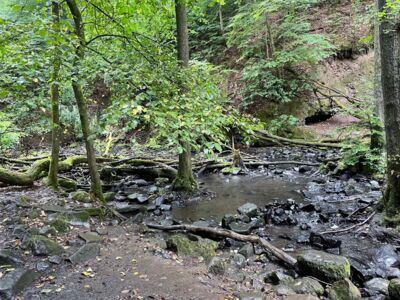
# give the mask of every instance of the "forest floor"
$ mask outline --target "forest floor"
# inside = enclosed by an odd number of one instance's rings
[[[11,294],[20,292],[21,287],[33,283],[20,294],[20,299],[229,299],[245,299],[249,293],[256,299],[302,299],[312,299],[313,290],[294,290],[290,287],[275,286],[269,280],[270,274],[280,271],[302,280],[296,272],[284,266],[259,247],[227,239],[218,240],[217,249],[213,248],[209,257],[204,257],[195,251],[203,242],[213,246],[212,241],[191,236],[184,243],[197,243],[193,255],[187,256],[177,244],[175,248],[167,243],[174,235],[148,229],[145,223],[156,223],[165,225],[198,222],[203,226],[220,227],[223,222],[231,229],[254,234],[267,238],[277,247],[296,257],[302,251],[313,248],[348,257],[352,265],[354,282],[361,288],[364,297],[380,296],[386,292],[364,284],[370,280],[381,280],[384,286],[389,278],[400,277],[397,249],[400,245],[398,234],[379,227],[377,216],[364,223],[372,215],[374,206],[381,195],[379,181],[357,174],[343,174],[335,177],[320,173],[317,167],[299,166],[262,167],[243,175],[204,174],[198,181],[205,182],[200,192],[192,196],[172,193],[168,184],[158,181],[144,180],[138,176],[119,176],[108,186],[107,190],[115,193],[114,200],[109,202],[129,219],[124,222],[113,216],[81,216],[80,211],[96,208],[94,203],[74,200],[69,192],[55,193],[39,182],[33,188],[0,187],[0,283],[0,298],[11,299]],[[249,149],[247,154],[265,161],[297,160],[315,163],[339,155],[337,150],[321,150],[299,147]],[[39,276],[27,276],[17,279],[15,290],[9,292],[3,281],[22,269],[34,271]],[[257,213],[250,218],[242,214],[227,216],[248,201],[258,205]],[[223,271],[210,268],[211,256],[224,260],[227,266]],[[66,217],[67,232],[53,231],[60,216]],[[354,225],[354,229],[337,234],[319,235],[324,231],[341,229]],[[49,246],[41,237],[47,237],[59,246]],[[77,168],[72,175],[86,174],[85,168]],[[77,253],[81,255],[77,262],[73,259]],[[82,256],[81,249],[86,251]]]

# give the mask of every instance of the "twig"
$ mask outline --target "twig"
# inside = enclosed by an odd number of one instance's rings
[[[377,212],[373,212],[369,217],[362,222],[348,227],[346,228],[336,230],[332,230],[318,233],[322,235],[327,234],[331,234],[342,233],[348,231],[349,231],[355,228],[363,225],[369,222],[373,217],[376,213]]]

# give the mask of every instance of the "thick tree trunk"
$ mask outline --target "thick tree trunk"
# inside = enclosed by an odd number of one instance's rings
[[[101,201],[104,201],[104,197],[102,191],[102,187],[98,170],[97,171],[95,152],[93,142],[91,135],[86,102],[80,83],[79,72],[80,74],[79,66],[84,57],[85,36],[81,13],[75,1],[76,0],[67,0],[68,6],[74,19],[75,27],[75,32],[79,40],[79,45],[76,50],[75,69],[75,73],[72,80],[72,86],[76,100],[79,112],[83,135],[85,143],[88,161],[89,171],[91,179],[91,192],[95,197]]]
[[[191,158],[191,148],[190,143],[186,141],[182,141],[181,143],[183,151],[179,156],[179,160],[178,173],[173,185],[174,190],[194,191],[198,189],[198,186],[193,176]],[[177,35],[177,47],[178,59],[180,64],[182,68],[187,68],[189,64],[189,46],[188,37],[187,20],[186,9],[185,5],[178,0],[175,0],[176,19]]]
[[[52,116],[52,148],[51,159],[48,177],[48,183],[50,187],[57,188],[58,186],[58,179],[57,179],[59,159],[60,145],[60,125],[59,102],[59,73],[61,62],[61,55],[59,47],[55,41],[54,45],[53,62],[52,61],[53,69],[51,79],[51,94]],[[60,32],[60,21],[59,6],[58,2],[54,1],[53,0],[52,5],[53,24],[54,36]]]
[[[379,38],[380,46],[382,94],[383,96],[387,159],[387,187],[384,198],[385,210],[388,216],[394,216],[400,212],[400,34],[397,16],[393,18],[388,14],[391,13],[386,11],[380,26]],[[383,12],[386,5],[386,0],[379,0],[378,10]]]
[[[34,182],[42,177],[47,175],[48,170],[50,162],[51,161],[47,158],[36,161],[26,172],[19,172],[11,171],[7,169],[0,167],[0,182],[8,185],[25,186],[33,186]]]

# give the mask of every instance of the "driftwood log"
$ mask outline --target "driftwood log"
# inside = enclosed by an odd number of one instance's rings
[[[255,243],[260,245],[275,257],[292,267],[295,267],[297,260],[288,254],[274,246],[266,240],[258,236],[254,235],[242,235],[230,230],[206,227],[197,226],[185,224],[169,226],[165,226],[154,224],[146,224],[150,228],[157,229],[165,231],[174,231],[178,230],[185,231],[193,233],[202,234],[202,235],[206,234],[210,236],[216,236],[235,239],[239,241]]]

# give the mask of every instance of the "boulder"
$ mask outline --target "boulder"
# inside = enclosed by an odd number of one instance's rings
[[[238,268],[242,268],[246,266],[246,257],[239,253],[238,253],[234,255],[232,259],[232,263]]]
[[[6,249],[2,250],[1,248],[0,251],[0,265],[10,265],[14,266],[17,265],[22,264],[22,259],[14,254],[14,252],[10,250]]]
[[[247,259],[254,255],[255,254],[254,249],[254,247],[252,243],[247,243],[239,249],[238,253],[241,254]]]
[[[39,277],[38,273],[32,270],[22,268],[18,268],[11,272],[7,273],[4,277],[0,279],[0,299],[14,299],[14,295],[17,294],[30,285],[34,281]]]
[[[226,265],[223,259],[219,257],[213,257],[210,262],[208,266],[208,272],[215,275],[223,275],[225,272],[225,267]]]
[[[256,205],[252,203],[246,203],[244,204],[238,208],[238,212],[243,215],[246,215],[251,218],[251,217],[255,217],[257,214],[257,209],[258,209]]]
[[[300,294],[309,294],[317,296],[321,296],[324,292],[324,287],[316,280],[310,277],[303,277],[301,278],[295,279],[293,282],[287,283],[295,293]]]
[[[388,289],[389,281],[385,279],[381,278],[374,278],[364,283],[364,287],[373,295],[377,294],[381,294],[388,295]]]
[[[320,251],[313,250],[309,250],[304,252],[297,257],[297,262],[300,273],[318,278],[319,279],[329,282],[334,282],[346,278],[350,278],[350,264],[347,258],[341,256],[330,254]]]
[[[60,187],[64,188],[65,190],[70,192],[71,191],[75,191],[77,188],[77,183],[73,180],[63,178],[59,178],[61,179],[58,179],[58,183]]]
[[[229,224],[229,229],[230,229],[235,232],[241,234],[248,234],[250,233],[252,228],[251,224],[247,223],[239,222],[233,222]]]
[[[190,240],[186,235],[180,234],[175,234],[168,238],[167,245],[168,249],[174,251],[180,255],[194,256],[196,257],[201,256],[208,260],[215,256],[215,251],[218,247],[218,243],[214,241],[208,239],[204,239],[196,236],[191,236]]]
[[[76,201],[81,202],[87,203],[92,202],[92,200],[89,193],[84,191],[78,191],[71,193],[71,198]]]
[[[400,299],[400,279],[396,278],[397,279],[392,279],[389,283],[388,288],[388,292],[391,300],[392,299]]]
[[[33,254],[38,256],[49,255],[61,255],[64,251],[63,247],[56,242],[53,241],[44,236],[39,235],[35,235],[30,238],[28,242],[29,244]]]
[[[276,270],[266,275],[265,280],[266,282],[270,282],[276,285],[283,283],[290,283],[294,281],[294,278],[291,276],[286,274],[281,270]]]
[[[329,299],[334,300],[361,300],[361,294],[359,290],[348,278],[341,280],[334,283],[328,290],[328,295]]]

